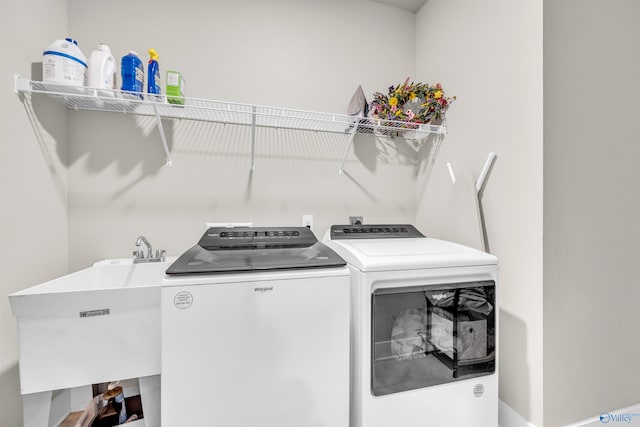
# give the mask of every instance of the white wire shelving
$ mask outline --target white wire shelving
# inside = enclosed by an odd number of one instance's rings
[[[388,120],[383,120],[329,113],[308,111],[185,97],[184,105],[180,105],[168,103],[164,94],[151,99],[147,94],[135,94],[114,90],[97,89],[29,80],[16,74],[14,88],[15,94],[43,94],[59,102],[71,110],[88,110],[120,113],[155,117],[157,126],[162,139],[167,164],[171,166],[172,162],[161,119],[171,119],[203,121],[252,127],[251,170],[255,170],[255,129],[258,127],[334,133],[350,135],[349,145],[338,171],[342,173],[345,161],[356,134],[372,134],[382,137],[401,137],[408,140],[419,141],[433,134],[444,135],[446,131],[446,125],[419,124]]]

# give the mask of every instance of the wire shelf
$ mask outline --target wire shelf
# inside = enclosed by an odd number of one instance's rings
[[[447,128],[443,125],[420,124],[398,121],[374,119],[337,114],[288,109],[273,107],[185,97],[184,105],[167,103],[165,95],[134,94],[120,91],[71,86],[27,80],[18,77],[21,81],[16,81],[16,91],[44,94],[63,104],[69,109],[103,111],[125,113],[148,116],[159,116],[163,118],[192,120],[251,126],[335,133],[370,133],[380,136],[401,136],[407,139],[421,139],[431,134],[445,134]]]
[[[161,119],[192,120],[253,127],[251,170],[255,169],[255,127],[285,129],[345,134],[351,135],[348,150],[353,143],[353,138],[358,134],[372,134],[383,137],[397,137],[416,142],[424,140],[431,135],[445,136],[446,132],[446,124],[422,124],[329,113],[317,112],[185,97],[183,105],[168,103],[166,95],[153,95],[112,90],[73,86],[29,80],[16,74],[14,92],[18,94],[43,94],[74,110],[88,110],[120,113],[155,117],[159,128],[168,165],[172,164],[171,158]],[[346,152],[338,172],[342,173],[347,154]]]

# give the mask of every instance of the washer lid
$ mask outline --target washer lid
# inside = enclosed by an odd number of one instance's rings
[[[318,241],[311,231],[305,227],[252,227],[230,228],[214,227],[208,229],[197,244],[182,255],[165,272],[170,275],[227,272],[243,272],[288,269],[330,267],[337,267],[347,265],[334,251]]]
[[[379,231],[356,232],[358,237],[337,238],[340,234],[334,232],[335,228],[341,228],[345,226],[331,226],[331,240],[324,242],[351,265],[362,271],[379,271],[470,266],[497,264],[497,258],[484,252],[458,244],[437,239],[424,237],[413,226],[403,225],[390,226],[386,225],[366,226],[374,229],[391,228],[391,232],[383,231],[381,235]]]

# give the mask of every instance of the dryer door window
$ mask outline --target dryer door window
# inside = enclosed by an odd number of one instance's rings
[[[380,289],[373,292],[372,299],[372,393],[377,396],[426,387],[495,373],[495,281],[450,284],[446,285]]]

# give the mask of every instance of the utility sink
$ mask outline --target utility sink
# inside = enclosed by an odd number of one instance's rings
[[[116,259],[101,261],[90,267],[9,295],[11,307],[17,321],[20,355],[19,361],[21,392],[27,394],[116,380],[141,377],[160,374],[160,286],[166,270],[175,258],[162,262],[135,264],[132,259]]]

